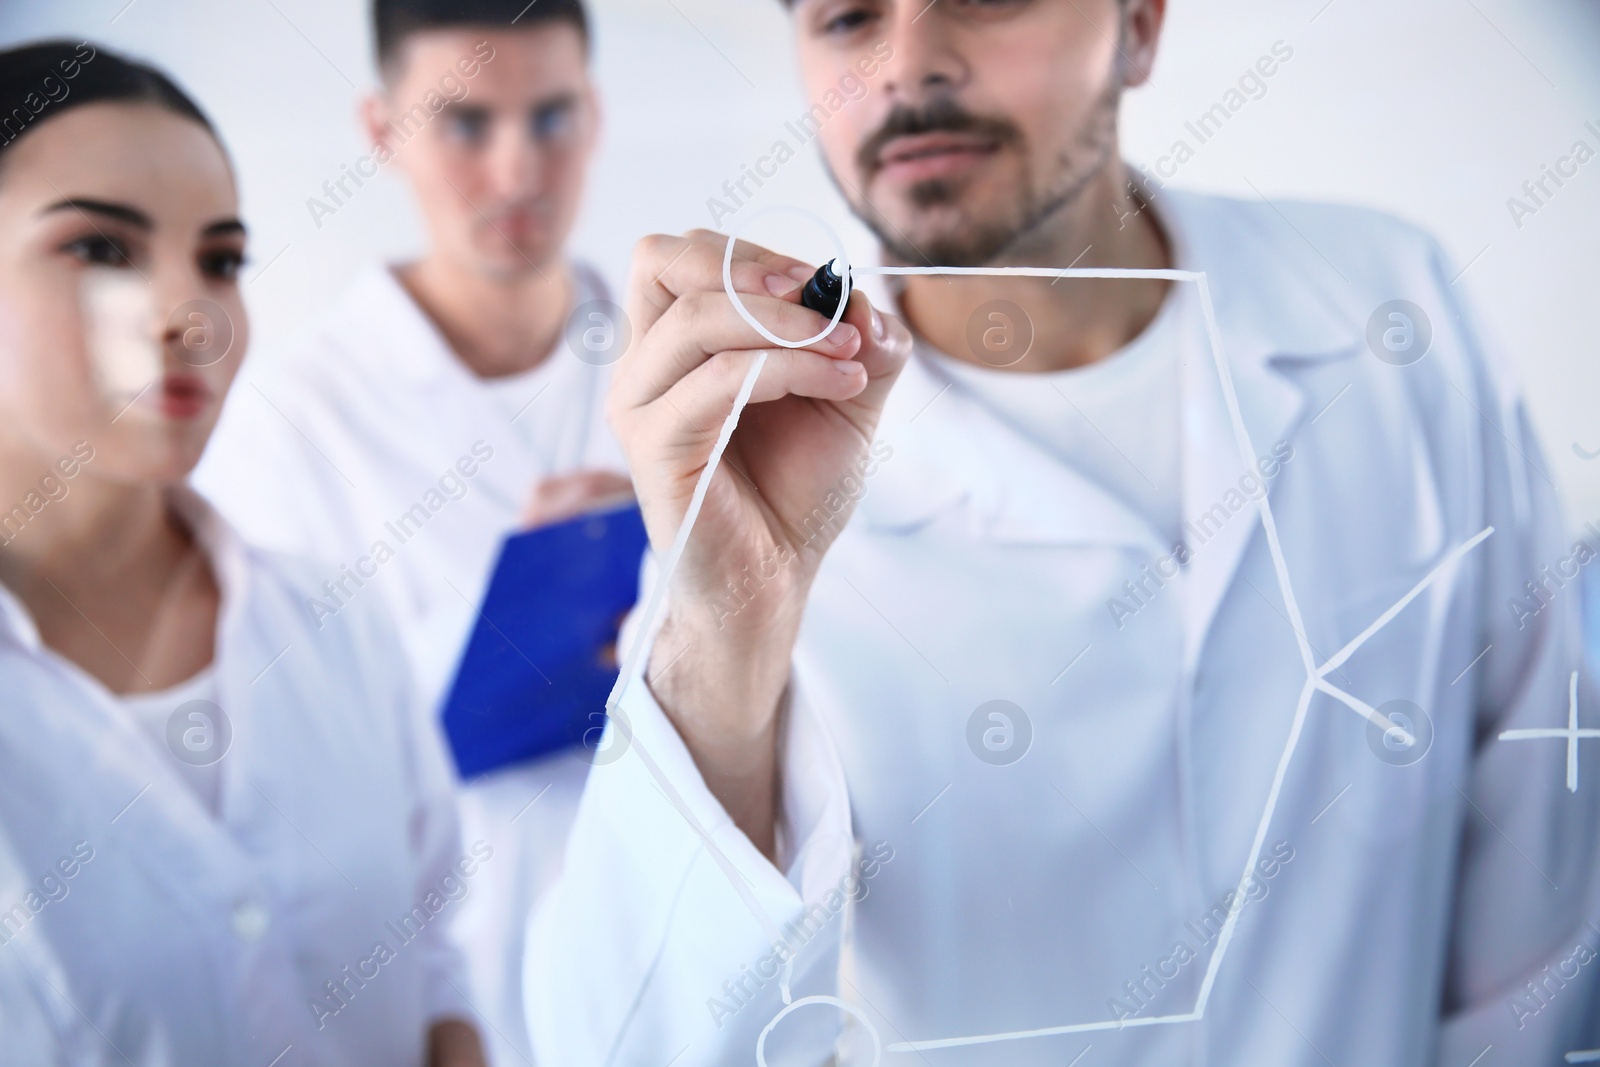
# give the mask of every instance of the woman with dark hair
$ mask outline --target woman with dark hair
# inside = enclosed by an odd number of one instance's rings
[[[306,605],[323,577],[243,545],[184,481],[201,454],[246,345],[247,321],[237,281],[246,243],[230,161],[199,107],[160,72],[85,44],[47,42],[0,53],[0,1056],[1,1063],[346,1064],[481,1064],[457,956],[444,934],[449,912],[493,850],[459,844],[447,769],[433,728],[413,705],[398,644],[381,614],[355,597],[335,616],[314,620]]]

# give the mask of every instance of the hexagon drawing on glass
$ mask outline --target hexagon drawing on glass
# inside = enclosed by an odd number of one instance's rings
[[[1431,719],[1421,707],[1407,700],[1395,699],[1384,703],[1376,709],[1387,721],[1387,725],[1376,718],[1369,720],[1367,728],[1367,742],[1370,749],[1381,761],[1392,766],[1403,767],[1417,763],[1427,754],[1433,741],[1434,729]]]

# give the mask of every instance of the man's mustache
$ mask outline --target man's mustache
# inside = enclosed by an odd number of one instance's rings
[[[878,168],[880,156],[887,145],[897,138],[937,132],[975,134],[1003,145],[1017,143],[1022,140],[1021,130],[1007,119],[976,115],[966,110],[952,98],[940,97],[920,108],[898,106],[893,109],[880,127],[859,146],[856,161],[860,173],[869,174]]]

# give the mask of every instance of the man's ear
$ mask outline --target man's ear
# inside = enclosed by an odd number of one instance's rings
[[[388,102],[381,92],[372,92],[363,97],[360,104],[360,117],[364,131],[370,144],[389,149],[392,155],[393,147],[390,143],[389,114]]]
[[[1136,87],[1147,82],[1151,75],[1165,14],[1166,0],[1118,0],[1125,8],[1122,18],[1124,33],[1122,51],[1129,61],[1123,72],[1124,88]]]

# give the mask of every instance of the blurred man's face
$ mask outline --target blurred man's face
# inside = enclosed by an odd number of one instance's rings
[[[1123,85],[1141,81],[1153,44],[1153,30],[1123,34],[1124,5],[1110,0],[796,0],[794,14],[801,65],[809,99],[818,100],[875,55],[883,59],[864,98],[845,107],[822,126],[820,140],[827,164],[854,211],[875,230],[891,257],[910,264],[980,265],[1026,245],[1027,238],[1079,196],[1116,155],[1116,108]],[[1129,0],[1130,8],[1160,6]]]
[[[423,32],[410,35],[385,72],[385,92],[367,108],[373,140],[388,146],[411,182],[437,252],[464,268],[505,279],[540,272],[557,258],[576,217],[599,122],[597,101],[589,76],[585,46],[578,29],[566,24],[548,24],[526,30],[496,31],[467,28]]]

